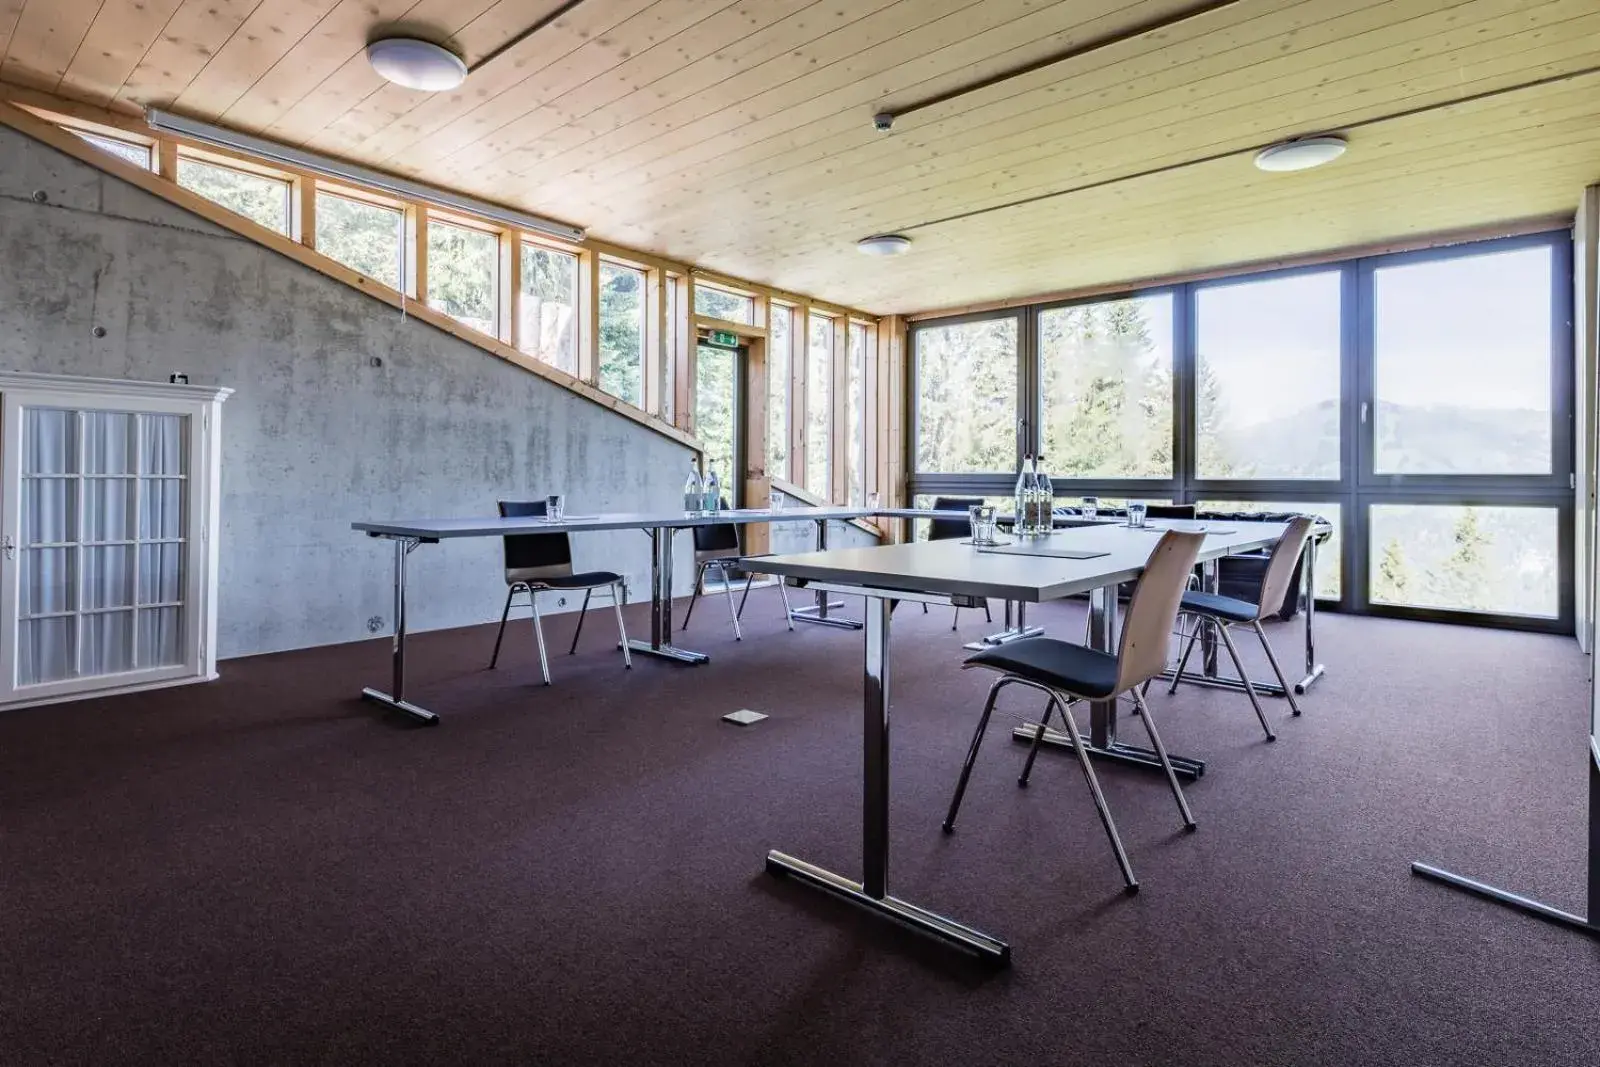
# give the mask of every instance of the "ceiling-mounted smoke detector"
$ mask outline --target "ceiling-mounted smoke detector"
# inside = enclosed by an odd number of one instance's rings
[[[376,40],[368,44],[366,51],[369,62],[377,73],[388,81],[415,90],[434,92],[451,90],[461,85],[468,72],[465,62],[448,49],[429,41],[406,37],[393,37]]]
[[[856,247],[862,254],[880,257],[898,256],[908,251],[911,245],[910,239],[902,235],[894,234],[872,236],[859,240]]]
[[[1269,146],[1257,153],[1254,162],[1258,169],[1270,172],[1285,172],[1305,170],[1328,163],[1343,155],[1349,145],[1342,135],[1318,135],[1288,141]]]

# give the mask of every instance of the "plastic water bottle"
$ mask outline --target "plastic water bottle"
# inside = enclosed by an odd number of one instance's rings
[[[690,464],[690,472],[684,488],[684,509],[686,513],[693,514],[702,511],[704,506],[704,490],[695,460],[691,457]]]
[[[1053,530],[1054,495],[1052,482],[1046,472],[1045,459],[1042,455],[1037,458],[1036,491],[1036,534],[1050,534]]]
[[[710,512],[719,511],[721,506],[720,483],[714,467],[710,467],[706,476],[704,492],[705,496],[705,511]]]

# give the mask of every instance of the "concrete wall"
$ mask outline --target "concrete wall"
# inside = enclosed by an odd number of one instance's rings
[[[335,281],[7,128],[0,126],[0,368],[163,382],[172,371],[237,390],[223,408],[222,517],[219,653],[226,657],[353,640],[369,636],[369,619],[391,620],[391,549],[350,530],[354,520],[492,514],[496,498],[566,493],[571,513],[678,509],[690,450]],[[420,547],[411,558],[411,618],[416,630],[456,626],[497,618],[504,596],[498,541],[474,540]],[[626,572],[634,600],[648,598],[648,542],[642,533],[626,531],[575,537],[576,566]],[[689,538],[680,537],[680,591],[688,591]]]

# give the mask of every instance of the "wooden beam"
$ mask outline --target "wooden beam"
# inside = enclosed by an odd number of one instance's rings
[[[428,211],[424,205],[412,204],[407,206],[404,217],[405,245],[404,251],[405,277],[403,281],[405,294],[413,300],[425,305],[427,300],[428,248]]]
[[[304,177],[297,177],[291,181],[291,215],[289,236],[309,248],[315,248],[316,206],[316,179]]]
[[[598,380],[600,333],[600,257],[593,251],[580,254],[579,265],[578,326],[578,378],[593,386]]]
[[[693,432],[693,409],[696,335],[693,327],[694,281],[692,274],[684,273],[679,285],[678,321],[673,325],[679,340],[674,355],[675,362],[673,376],[674,404],[674,425],[686,432]]]
[[[849,389],[849,319],[844,316],[835,316],[832,321],[831,381],[829,395],[829,429],[828,438],[830,454],[829,475],[831,502],[843,505],[849,503],[849,482],[850,460],[848,413]]]
[[[332,259],[160,177],[99,150],[57,126],[6,103],[0,101],[0,122],[88,165],[115,176],[224,229],[251,240],[310,269],[341,282],[533,374],[546,379],[682,445],[700,451],[704,446],[690,435],[649,416],[645,411],[603,392],[565,372],[479,332],[425,305],[425,279],[419,276],[415,293],[401,293],[373,280]],[[407,245],[418,245],[416,259],[426,273],[426,211],[420,209],[413,220],[408,212]]]
[[[666,271],[659,268],[651,268],[646,273],[646,319],[645,364],[643,369],[644,407],[646,411],[659,417],[663,414],[668,376],[668,363],[672,348],[670,336],[668,286],[670,282]]]
[[[906,431],[907,407],[904,401],[909,371],[906,353],[906,321],[901,316],[890,316],[881,321],[878,328],[881,439],[882,449],[879,460],[881,498],[886,506],[899,507],[908,506],[904,477],[906,457],[904,452],[909,436]],[[906,539],[908,523],[895,521],[893,539],[898,542]]]
[[[500,340],[517,349],[521,349],[520,327],[522,292],[520,240],[514,231],[503,230],[498,234],[500,267],[498,285],[498,331]]]
[[[770,505],[771,478],[767,469],[768,443],[768,404],[769,390],[767,340],[757,336],[746,343],[745,372],[739,395],[744,417],[744,469],[743,502],[746,507],[764,508]],[[770,552],[770,524],[754,523],[745,527],[745,551],[748,555]]]
[[[173,141],[164,139],[156,142],[155,146],[157,165],[157,174],[163,179],[176,184],[177,178],[178,161],[177,144]]]
[[[695,314],[693,325],[698,332],[713,331],[731,332],[745,340],[768,337],[768,331],[765,326],[751,325],[704,315]]]

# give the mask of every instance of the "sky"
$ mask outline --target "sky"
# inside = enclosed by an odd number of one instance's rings
[[[1552,253],[1548,246],[1383,267],[1374,275],[1376,392],[1379,399],[1408,405],[1547,409],[1550,404]],[[1339,271],[1331,270],[1203,287],[1198,292],[1197,343],[1201,359],[1210,366],[1222,384],[1230,416],[1244,423],[1264,421],[1339,395]]]

